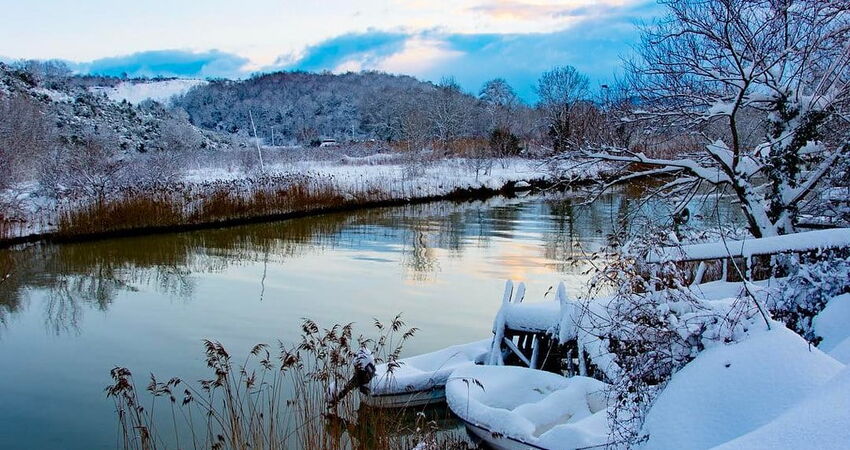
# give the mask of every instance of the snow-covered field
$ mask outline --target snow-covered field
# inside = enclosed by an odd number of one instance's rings
[[[267,174],[297,174],[328,180],[342,192],[359,192],[378,189],[395,197],[408,199],[444,195],[458,189],[474,189],[479,188],[500,189],[509,183],[534,180],[553,180],[556,175],[545,161],[516,158],[494,159],[488,169],[477,169],[474,161],[459,158],[439,160],[427,164],[415,165],[394,163],[384,164],[350,164],[351,157],[333,161],[306,161],[266,166]],[[220,169],[188,170],[185,179],[189,182],[231,181],[246,177],[243,171]],[[599,169],[568,172],[558,172],[557,176],[563,176],[590,179],[600,175]]]
[[[807,400],[819,396],[822,388],[841,390],[841,381],[831,381],[847,369],[843,364],[816,348],[810,347],[806,341],[776,321],[769,332],[763,324],[756,325],[750,336],[736,344],[722,345],[707,349],[675,375],[656,400],[647,416],[644,431],[650,437],[644,448],[662,450],[705,449],[725,444],[724,448],[807,448],[786,445],[763,445],[757,435],[779,433],[783,438],[772,437],[775,443],[807,441],[811,448],[843,448],[850,440],[850,423],[828,421],[813,425],[811,429],[780,428],[773,422],[782,419],[787,412],[802,408],[807,409],[804,415],[841,417],[850,417],[850,384],[843,382],[844,410],[823,411],[829,404],[813,403]],[[774,429],[770,433],[760,428]],[[794,436],[803,430],[803,436]],[[844,440],[834,440],[842,435]]]
[[[199,85],[207,84],[207,81],[195,79],[172,79],[168,80],[139,82],[122,82],[114,87],[92,87],[91,91],[97,93],[103,93],[110,99],[119,102],[125,100],[132,104],[137,104],[147,100],[153,100],[165,104],[173,97],[183,94],[192,88]]]

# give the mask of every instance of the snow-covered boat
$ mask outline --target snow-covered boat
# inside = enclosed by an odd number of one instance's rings
[[[390,369],[387,364],[381,364],[376,367],[375,374],[368,386],[368,393],[362,393],[361,398],[364,403],[371,406],[388,408],[418,406],[440,402],[445,399],[445,382],[456,369],[483,363],[490,349],[491,339],[486,339],[467,344],[454,346],[433,352],[399,360],[397,366]]]
[[[466,425],[470,432],[495,449],[571,449],[605,445],[609,437],[609,429],[607,419],[606,384],[593,378],[578,376],[567,378],[553,373],[514,366],[470,366],[457,369],[448,380],[446,386],[446,399],[449,407]]]

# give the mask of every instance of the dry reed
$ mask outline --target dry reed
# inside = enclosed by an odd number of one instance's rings
[[[300,177],[282,176],[265,176],[246,180],[195,184],[179,183],[124,189],[106,198],[99,198],[93,201],[85,198],[67,202],[61,207],[57,223],[57,234],[63,237],[139,229],[176,227],[314,211],[351,205],[365,204],[391,199],[390,195],[377,188],[370,187],[354,194],[340,192],[336,186],[329,182]]]
[[[114,400],[119,424],[119,447],[126,449],[197,448],[230,449],[273,449],[296,448],[325,449],[358,448],[432,448],[467,447],[461,438],[437,433],[441,422],[427,418],[423,410],[374,410],[360,404],[358,395],[349,395],[335,402],[332,394],[352,378],[355,355],[362,346],[370,349],[378,362],[388,362],[394,367],[403,346],[416,332],[416,328],[406,328],[398,315],[388,325],[375,320],[375,326],[380,334],[377,339],[353,338],[351,323],[322,329],[313,321],[304,319],[299,344],[291,346],[279,343],[276,355],[264,344],[255,345],[242,365],[234,365],[233,358],[219,342],[204,340],[205,362],[214,375],[193,385],[175,377],[163,382],[151,376],[145,400],[136,388],[129,369],[117,367],[110,371],[114,382],[106,388],[107,396]]]

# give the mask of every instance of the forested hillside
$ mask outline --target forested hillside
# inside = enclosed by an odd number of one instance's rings
[[[41,191],[50,196],[79,195],[86,193],[102,194],[112,186],[167,179],[180,169],[182,156],[198,151],[231,148],[234,144],[230,136],[205,131],[191,125],[185,112],[156,102],[145,101],[135,105],[125,101],[117,102],[90,90],[87,85],[90,80],[50,69],[50,65],[10,66],[0,63],[0,190],[22,182],[38,181]]]
[[[462,92],[453,81],[447,80],[437,85],[406,76],[391,75],[377,72],[349,73],[338,75],[328,73],[278,72],[256,76],[244,81],[219,80],[197,87],[175,100],[175,104],[187,111],[193,124],[204,128],[231,133],[251,133],[251,115],[259,133],[270,144],[274,127],[275,143],[309,143],[317,139],[332,138],[343,141],[372,139],[388,141],[399,140],[416,140],[432,136],[444,139],[486,135],[489,127],[486,104],[473,96]]]

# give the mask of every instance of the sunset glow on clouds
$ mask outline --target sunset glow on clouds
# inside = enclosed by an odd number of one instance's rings
[[[186,0],[150,0],[139,2],[40,0],[38,9],[29,2],[0,0],[5,15],[0,21],[0,58],[64,59],[75,63],[80,71],[113,74],[240,78],[257,71],[284,70],[336,71],[381,70],[435,80],[453,74],[467,90],[475,90],[484,80],[502,75],[524,95],[529,96],[531,84],[541,72],[555,65],[572,64],[599,80],[611,75],[618,65],[618,57],[636,40],[635,20],[651,18],[655,4],[650,0],[456,0],[449,2],[417,0],[331,0],[311,3],[286,0],[256,0],[248,3],[214,0],[199,3]]]

